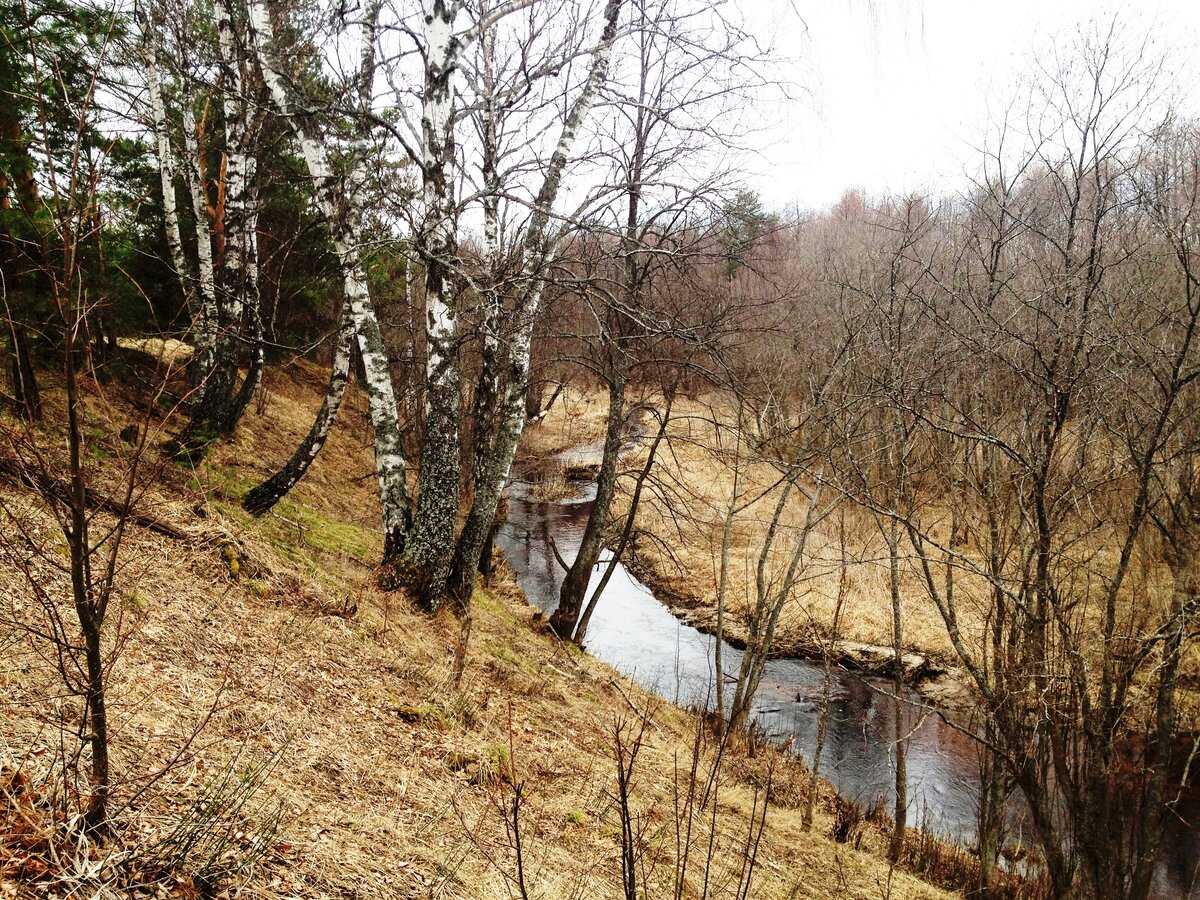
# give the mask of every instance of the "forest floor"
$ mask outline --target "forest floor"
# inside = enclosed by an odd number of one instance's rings
[[[353,386],[334,436],[303,482],[270,515],[253,520],[238,505],[245,491],[285,459],[307,429],[324,387],[324,373],[303,364],[268,373],[266,404],[249,412],[235,439],[217,444],[204,463],[189,468],[149,455],[146,471],[153,476],[136,509],[173,533],[134,525],[128,536],[106,629],[113,658],[108,674],[115,779],[114,836],[101,845],[79,838],[53,815],[53,798],[72,798],[78,704],[62,685],[53,648],[32,627],[43,613],[26,576],[31,573],[48,604],[70,618],[61,533],[37,495],[1,479],[0,653],[0,896],[78,896],[478,898],[519,896],[513,805],[519,789],[520,860],[530,898],[617,897],[621,894],[621,821],[615,801],[614,730],[645,727],[630,794],[642,897],[674,896],[677,849],[677,786],[685,795],[697,735],[708,735],[697,717],[666,705],[601,663],[546,634],[505,569],[476,597],[463,678],[455,685],[454,657],[463,629],[453,614],[418,614],[401,594],[378,591],[374,578],[379,551],[378,512],[365,399]],[[772,769],[769,806],[748,898],[936,898],[950,895],[886,863],[882,831],[860,824],[846,844],[832,840],[840,804],[822,787],[811,832],[801,826],[806,775],[800,762],[768,747],[724,755],[718,791],[691,824],[690,857],[681,896],[732,896],[746,865],[746,838]],[[92,467],[102,485],[129,455],[117,434],[133,413],[132,400],[111,384],[87,389]],[[62,393],[48,386],[42,440],[61,445]],[[713,768],[712,741],[700,738],[699,776]]]

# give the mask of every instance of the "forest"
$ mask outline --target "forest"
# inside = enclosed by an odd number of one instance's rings
[[[1180,96],[1187,69],[1131,15],[1089,21],[1028,62],[997,108],[961,187],[906,193],[851,191],[824,208],[764,196],[750,174],[767,122],[798,102],[786,51],[734,0],[0,0],[0,795],[0,896],[107,897],[1141,898],[1200,897],[1200,125]]]

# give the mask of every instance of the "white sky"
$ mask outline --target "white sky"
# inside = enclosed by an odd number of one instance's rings
[[[1166,69],[1182,96],[1182,108],[1194,115],[1200,112],[1194,85],[1200,73],[1200,0],[1127,0],[1123,3],[1074,0],[791,0],[795,11],[768,23],[778,48],[794,61],[786,69],[804,94],[797,103],[779,105],[768,147],[755,165],[754,184],[770,207],[824,207],[836,201],[847,189],[859,187],[870,193],[955,190],[979,156],[971,150],[984,140],[989,113],[1015,94],[1014,83],[1038,47],[1067,43],[1079,27],[1095,20],[1107,23],[1114,12],[1131,32],[1154,34],[1153,51],[1166,54]]]

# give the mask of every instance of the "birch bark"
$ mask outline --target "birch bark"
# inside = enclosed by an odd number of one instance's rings
[[[145,57],[147,82],[163,198],[163,208],[167,241],[171,259],[187,305],[194,320],[202,307],[201,298],[197,295],[194,275],[184,253],[175,190],[176,162],[170,139],[165,101],[163,97],[161,80],[162,64],[154,23],[147,20],[142,24],[145,31]]]
[[[603,30],[584,86],[565,118],[555,150],[538,193],[522,256],[522,280],[528,287],[518,307],[511,347],[505,363],[508,368],[505,395],[500,408],[500,425],[486,463],[480,467],[471,508],[455,548],[450,585],[453,595],[463,604],[469,602],[474,587],[474,577],[490,534],[501,492],[508,479],[525,422],[525,395],[527,388],[533,328],[540,308],[546,271],[554,252],[555,242],[550,233],[552,213],[561,185],[564,171],[580,128],[594,104],[607,75],[623,0],[609,0],[605,7]]]
[[[385,564],[400,557],[404,550],[410,522],[410,510],[397,407],[383,338],[368,289],[354,222],[362,216],[349,213],[355,197],[340,203],[336,182],[325,146],[312,134],[299,116],[300,104],[282,71],[275,51],[273,31],[266,5],[260,0],[249,4],[252,41],[267,86],[279,114],[288,121],[304,155],[318,204],[330,227],[343,278],[345,296],[357,337],[368,393],[383,514]]]
[[[355,337],[354,317],[349,303],[343,306],[341,322],[335,339],[333,361],[326,392],[322,405],[306,437],[284,466],[268,479],[247,493],[243,506],[254,515],[260,515],[270,510],[303,476],[324,445],[339,411],[350,372],[352,343]]]
[[[203,162],[197,134],[197,126],[186,74],[183,79],[182,118],[185,153],[184,175],[191,199],[195,224],[197,249],[197,283],[199,294],[199,308],[195,330],[195,349],[191,374],[194,387],[199,388],[204,382],[213,364],[218,325],[218,314],[211,232],[203,173]]]
[[[400,577],[415,599],[429,611],[438,608],[450,569],[458,510],[460,471],[460,374],[458,362],[458,325],[453,283],[457,252],[455,199],[453,186],[455,82],[462,46],[453,29],[457,4],[442,0],[423,0],[425,64],[421,122],[422,141],[421,162],[425,218],[416,243],[425,268],[426,306],[426,419],[420,459],[420,489],[414,523],[400,568]]]

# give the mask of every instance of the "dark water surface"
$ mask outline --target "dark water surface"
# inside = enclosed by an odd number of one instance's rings
[[[693,707],[713,705],[715,638],[680,621],[623,567],[618,565],[589,624],[586,650],[669,701]],[[858,677],[835,668],[831,684],[831,710],[819,772],[844,797],[869,808],[880,802],[889,808],[893,802],[895,713],[888,681]],[[922,823],[943,836],[968,844],[975,840],[980,762],[975,741],[922,705],[915,693],[903,710],[905,731],[909,734],[907,762],[909,823]],[[568,561],[575,557],[591,505],[589,499],[549,503],[536,500],[519,481],[509,489],[508,519],[496,538],[530,603],[549,614],[557,605],[563,573],[551,545]],[[781,659],[768,662],[752,713],[761,727],[775,740],[792,740],[795,753],[812,762],[823,686],[823,667],[807,660]],[[1200,858],[1200,831],[1180,821],[1163,846],[1156,897],[1200,897],[1200,888],[1185,890]],[[1026,846],[1034,843],[1020,802],[1010,803],[1008,843]],[[737,673],[742,652],[726,644],[723,651],[726,673]],[[1179,811],[1191,824],[1200,821],[1199,801]],[[609,561],[606,555],[596,572],[602,573]]]

